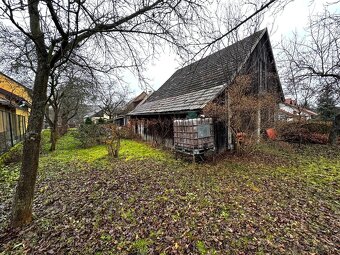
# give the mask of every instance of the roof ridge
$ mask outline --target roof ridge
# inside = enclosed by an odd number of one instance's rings
[[[214,56],[219,54],[223,51],[227,50],[229,47],[229,49],[237,44],[238,44],[245,41],[251,37],[252,37],[256,34],[262,34],[262,36],[258,39],[261,39],[265,31],[267,31],[267,28],[265,28],[260,30],[259,30],[248,36],[225,47],[204,57],[198,60],[194,61],[194,62],[182,67],[183,68],[178,69],[175,73],[180,70],[186,67],[188,67],[197,63],[197,64],[201,61],[206,60],[206,59]],[[254,46],[251,52],[256,48]],[[256,41],[255,46],[258,42],[259,40]]]

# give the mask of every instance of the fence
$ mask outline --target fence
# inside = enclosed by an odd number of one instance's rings
[[[24,139],[24,135],[26,131],[26,120],[25,116],[18,115],[13,112],[0,110],[0,154],[8,150],[8,149]]]

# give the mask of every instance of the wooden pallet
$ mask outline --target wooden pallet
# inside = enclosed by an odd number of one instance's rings
[[[187,155],[192,156],[192,160],[194,164],[196,162],[196,158],[199,157],[202,159],[203,159],[204,152],[205,153],[210,151],[214,153],[212,154],[215,155],[215,149],[214,147],[205,149],[196,149],[180,147],[175,146],[175,157],[177,160],[178,153],[179,153]],[[215,158],[213,155],[213,160],[215,160]]]

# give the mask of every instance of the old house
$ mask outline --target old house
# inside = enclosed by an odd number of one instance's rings
[[[129,113],[134,122],[136,132],[140,134],[144,139],[152,141],[157,140],[161,136],[166,145],[170,147],[173,145],[173,119],[184,119],[199,116],[208,103],[218,101],[227,106],[229,101],[234,99],[228,97],[228,89],[233,83],[237,76],[248,75],[251,79],[251,87],[252,93],[258,95],[264,92],[269,92],[277,97],[277,102],[282,102],[284,98],[280,81],[278,76],[268,32],[264,29],[253,34],[229,46],[178,70],[156,91],[142,104]],[[217,150],[222,151],[231,146],[233,142],[233,135],[227,123],[215,122],[215,145]],[[260,121],[256,124],[259,131],[261,129]],[[156,120],[161,120],[160,124],[156,125]],[[261,112],[259,112],[259,121],[261,118]],[[155,127],[158,131],[154,132]]]
[[[27,88],[6,75],[0,72],[0,153],[7,150],[18,142],[23,140],[27,125],[28,121],[30,104],[31,104],[31,91]]]

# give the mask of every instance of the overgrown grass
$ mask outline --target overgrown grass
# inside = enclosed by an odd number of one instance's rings
[[[107,149],[105,145],[98,145],[87,148],[81,148],[81,142],[75,138],[76,130],[71,130],[59,139],[57,145],[56,150],[52,152],[49,151],[50,145],[49,139],[50,137],[50,131],[45,129],[42,133],[42,139],[40,161],[40,171],[44,172],[52,164],[78,162],[82,162],[91,164],[100,162],[103,163],[109,163]],[[131,160],[144,160],[171,161],[172,157],[169,153],[152,147],[142,142],[131,140],[121,140],[121,147],[118,160],[130,161]],[[6,187],[10,187],[18,178],[20,159],[22,152],[22,142],[12,148],[6,153],[0,156],[0,183],[3,183]]]
[[[268,163],[272,163],[276,160],[283,160],[274,169],[265,165],[261,166],[270,172],[275,176],[283,176],[289,178],[293,178],[321,189],[329,185],[337,187],[337,191],[339,192],[340,178],[340,148],[323,145],[317,145],[313,144],[309,145],[291,145],[284,143],[280,144],[276,143],[272,143],[268,144],[263,144],[258,147],[259,153],[268,154],[272,156]]]
[[[108,155],[107,149],[105,145],[98,145],[87,148],[81,148],[80,143],[75,137],[75,131],[70,131],[58,140],[57,149],[53,153],[48,153],[41,158],[42,161],[47,161],[51,159],[57,160],[62,162],[81,161],[87,162],[89,163],[97,161],[97,160],[106,159]],[[159,149],[153,148],[146,144],[142,142],[131,140],[127,140],[123,139],[121,142],[121,146],[119,154],[119,160],[142,160],[146,159],[159,160],[168,160],[171,158],[170,154]],[[44,147],[44,151],[47,152],[49,147],[49,143],[48,142],[43,145]],[[48,137],[48,131],[44,131],[44,137]]]
[[[173,157],[167,152],[163,151],[159,149],[153,148],[149,145],[145,143],[131,140],[122,140],[120,154],[121,158],[127,161],[136,159],[139,160],[150,159],[164,161],[170,160]]]

